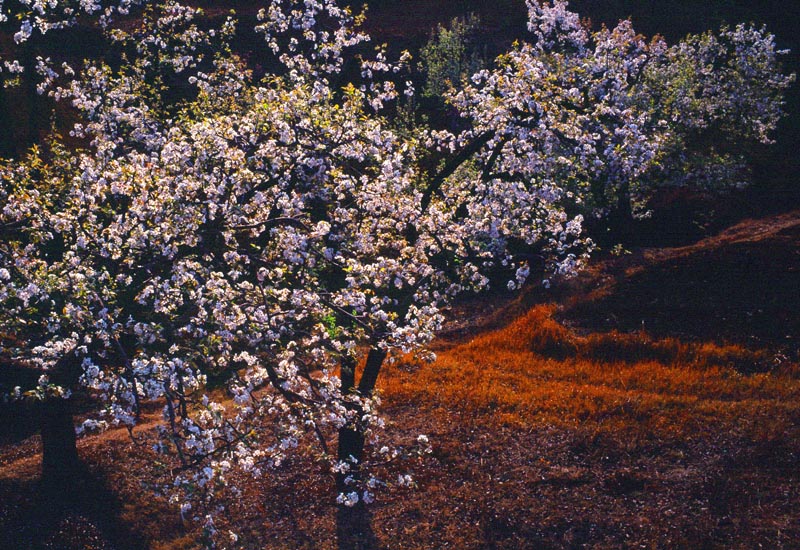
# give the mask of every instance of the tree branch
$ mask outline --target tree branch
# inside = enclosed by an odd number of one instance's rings
[[[433,178],[423,194],[421,202],[421,210],[425,211],[429,206],[434,194],[438,193],[444,181],[458,169],[462,164],[483,147],[494,137],[496,132],[494,130],[490,130],[476,137],[469,143],[454,157],[449,160],[442,169]]]

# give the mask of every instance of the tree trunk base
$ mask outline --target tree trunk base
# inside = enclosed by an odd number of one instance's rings
[[[377,540],[371,526],[371,514],[365,504],[360,501],[354,506],[350,507],[339,505],[337,511],[337,550],[375,550],[379,548]]]
[[[79,484],[83,469],[77,452],[76,437],[71,408],[71,403],[67,400],[55,398],[44,401],[41,406],[42,472],[42,481],[44,490],[48,492],[72,491]]]

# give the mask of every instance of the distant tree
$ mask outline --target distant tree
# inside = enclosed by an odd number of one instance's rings
[[[449,88],[460,88],[463,81],[466,81],[469,77],[487,64],[476,41],[475,33],[481,24],[479,18],[473,14],[465,17],[457,17],[451,20],[448,26],[438,25],[428,42],[420,49],[420,72],[424,79],[422,97],[442,99]]]
[[[764,29],[741,24],[734,27],[724,27],[717,33],[708,32],[689,36],[668,49],[643,71],[640,103],[649,102],[653,116],[666,121],[669,127],[669,138],[665,144],[664,159],[648,176],[660,185],[692,185],[710,189],[723,189],[747,184],[748,152],[756,145],[773,143],[772,134],[784,115],[784,94],[797,75],[782,74],[781,57],[788,52],[776,49],[774,36]]]
[[[731,143],[750,140],[766,143],[782,115],[783,93],[795,77],[782,75],[773,36],[761,30],[742,25],[713,34],[690,36],[671,48],[659,36],[648,42],[634,31],[630,21],[623,21],[615,28],[591,32],[562,0],[546,3],[528,0],[533,43],[523,43],[498,59],[496,69],[480,71],[463,90],[451,93],[449,99],[478,128],[499,134],[498,152],[513,146],[541,182],[558,181],[575,200],[575,207],[586,215],[619,217],[625,220],[646,213],[646,201],[657,185],[698,183],[722,186],[740,183],[741,175],[735,172],[739,159],[719,148]],[[510,171],[502,168],[497,175],[505,177]]]

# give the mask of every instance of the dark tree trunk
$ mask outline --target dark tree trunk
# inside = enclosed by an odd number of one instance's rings
[[[378,547],[372,530],[369,510],[361,498],[361,493],[359,490],[359,500],[353,507],[340,503],[337,508],[337,542],[338,550],[371,550]],[[337,494],[345,494],[358,489],[360,480],[360,462],[363,456],[364,444],[364,435],[359,429],[344,427],[339,430],[338,451],[337,456],[340,462],[350,463],[351,470],[346,473],[337,473],[336,480]],[[356,487],[345,482],[346,476],[351,476],[355,481]],[[351,458],[356,458],[358,462],[353,462]]]
[[[358,419],[361,415],[361,411],[357,410],[355,415],[356,419],[353,423],[341,427],[338,432],[337,461],[348,463],[352,469],[345,473],[336,473],[336,487],[339,494],[353,489],[344,481],[348,476],[358,481],[359,467],[363,455],[364,443],[364,435]],[[342,394],[346,395],[357,391],[355,379],[356,363],[353,358],[347,357],[342,360],[340,377]]]
[[[624,181],[620,187],[617,204],[617,216],[626,223],[633,221],[633,213],[631,207],[631,201],[630,182]]]
[[[346,426],[339,429],[338,436],[338,440],[337,459],[341,462],[345,462],[349,464],[351,468],[349,472],[345,473],[337,473],[336,479],[338,492],[346,492],[351,486],[345,483],[345,479],[349,476],[358,482],[359,478],[359,465],[363,457],[364,443],[364,437],[362,431],[356,428]]]
[[[73,419],[72,399],[48,398],[40,404],[40,415],[42,446],[42,478],[45,488],[55,490],[70,490],[74,488],[81,469],[81,463],[77,453],[75,429]],[[49,373],[51,382],[65,388],[73,388],[77,383],[81,370],[81,359],[74,355],[68,355],[59,360]]]
[[[372,531],[369,511],[362,499],[363,494],[359,491],[359,501],[353,506],[339,505],[337,511],[337,538],[339,550],[369,550],[377,547],[374,535]],[[349,424],[339,429],[338,436],[337,460],[346,463],[351,467],[347,473],[337,473],[336,478],[337,494],[346,494],[361,488],[361,463],[363,459],[365,442],[364,431],[358,419],[353,424]],[[344,394],[356,391],[365,398],[372,395],[381,368],[386,355],[385,351],[373,347],[368,354],[365,368],[357,387],[355,381],[355,362],[348,358],[344,359],[341,366],[341,389]],[[352,483],[345,483],[348,477],[352,478]],[[356,418],[361,416],[361,411],[357,411]]]
[[[361,395],[365,397],[371,397],[374,391],[375,385],[379,376],[380,370],[387,355],[387,352],[378,348],[372,348],[369,353],[366,361],[365,368],[358,386],[358,390]]]
[[[42,449],[42,479],[44,487],[48,490],[58,491],[71,488],[79,475],[81,463],[77,452],[75,431],[70,401],[66,399],[52,398],[43,401],[40,410]]]
[[[368,508],[363,502],[359,501],[355,506],[351,507],[340,505],[337,510],[337,546],[338,550],[374,550],[378,548],[378,543],[371,526],[371,514]]]
[[[12,121],[7,100],[7,93],[2,81],[0,81],[0,158],[13,156],[15,152],[14,138],[12,130]]]
[[[628,183],[623,183],[620,188],[616,206],[610,213],[609,225],[611,230],[612,235],[616,241],[625,244],[630,244],[635,232],[633,212],[631,206],[631,199]]]
[[[347,475],[337,474],[337,488],[341,491],[345,488],[344,479],[349,475],[358,481],[358,466],[363,458],[364,438],[363,428],[360,423],[361,410],[355,415],[356,419],[353,423],[340,427],[338,434],[338,442],[337,457],[339,461],[345,461],[351,464],[351,470]],[[363,373],[357,387],[358,393],[364,397],[371,397],[382,365],[387,354],[384,350],[373,348],[368,355]],[[344,395],[356,391],[355,374],[355,361],[350,358],[343,358],[341,368],[341,390]],[[351,462],[351,458],[356,460]]]

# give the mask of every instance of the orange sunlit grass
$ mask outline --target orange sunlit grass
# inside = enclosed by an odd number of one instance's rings
[[[650,438],[688,436],[726,424],[737,423],[737,429],[754,438],[768,438],[783,431],[800,407],[800,380],[790,367],[773,365],[767,352],[751,351],[737,345],[685,342],[674,338],[655,339],[642,332],[627,334],[616,332],[579,335],[554,320],[554,305],[540,305],[501,329],[489,332],[440,352],[435,363],[420,369],[410,357],[384,379],[384,391],[389,400],[415,400],[443,407],[457,406],[483,416],[490,423],[525,425],[536,423],[570,426],[593,424],[599,429],[635,431]]]

